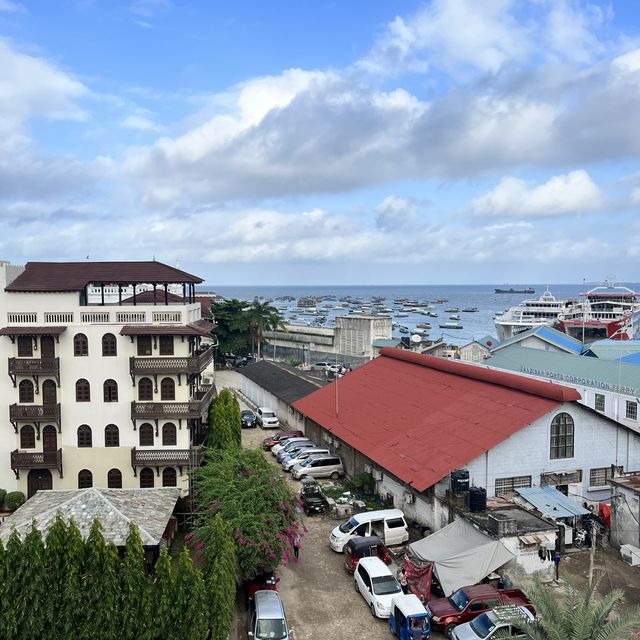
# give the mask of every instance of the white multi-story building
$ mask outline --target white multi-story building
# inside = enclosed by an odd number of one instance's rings
[[[202,279],[156,261],[136,262],[26,263],[25,267],[0,262],[0,360],[7,363],[6,375],[0,379],[0,403],[6,413],[0,431],[0,487],[32,495],[38,490],[80,488],[92,486],[113,488],[175,486],[189,492],[189,470],[200,461],[199,445],[206,431],[206,415],[216,387],[203,384],[203,373],[213,359],[211,324],[201,319],[201,304],[195,300],[195,286]],[[101,287],[119,291],[114,304],[109,304],[94,293]],[[151,304],[146,303],[150,295],[136,297],[136,292],[154,290]],[[169,291],[183,290],[179,301]]]

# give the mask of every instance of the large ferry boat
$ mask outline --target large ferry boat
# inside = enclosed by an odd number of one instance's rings
[[[510,338],[519,333],[532,328],[545,325],[553,325],[557,320],[559,315],[567,309],[573,302],[569,300],[559,300],[547,289],[538,299],[526,299],[495,318],[495,325],[498,339],[502,341]]]
[[[614,284],[608,281],[594,288],[585,293],[580,294],[583,299],[573,304],[558,316],[558,326],[567,334],[580,340],[589,340],[607,338],[624,340],[629,339],[634,317],[640,309],[640,304],[637,293],[627,287]]]

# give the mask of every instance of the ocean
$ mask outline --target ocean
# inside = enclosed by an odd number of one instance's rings
[[[297,316],[291,323],[304,325],[313,321],[313,317],[301,316],[294,311],[299,298],[311,296],[335,296],[337,300],[344,297],[350,297],[367,303],[374,297],[383,297],[385,306],[394,308],[393,300],[403,298],[429,303],[433,312],[438,314],[437,319],[410,313],[408,317],[392,317],[394,322],[409,329],[409,336],[418,324],[429,323],[433,327],[428,332],[428,338],[433,340],[442,336],[448,343],[461,345],[488,335],[495,336],[494,317],[525,299],[538,298],[547,289],[545,284],[519,285],[496,284],[492,285],[437,285],[333,286],[216,286],[215,291],[224,297],[252,300],[256,297],[273,301],[274,306],[283,307],[282,312],[287,321],[293,313]],[[550,291],[557,299],[576,299],[581,292],[593,288],[597,284],[587,284],[585,288],[580,284],[561,284],[548,287]],[[439,329],[438,324],[451,321],[444,309],[478,307],[478,312],[458,313],[463,329]],[[529,286],[535,290],[535,294],[496,294],[494,288],[507,288],[523,289]],[[325,307],[327,318],[327,326],[331,326],[331,320],[335,314],[348,315],[347,310],[337,311]],[[291,295],[297,301],[287,302],[276,299]],[[394,336],[401,337],[400,328],[394,328]],[[638,284],[628,284],[629,288],[638,291]],[[437,299],[446,299],[446,303],[432,304]]]

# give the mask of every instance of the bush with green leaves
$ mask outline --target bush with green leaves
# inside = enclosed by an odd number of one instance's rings
[[[5,498],[7,494],[7,491],[3,489],[0,489],[0,510],[2,509],[4,504]]]
[[[22,505],[25,501],[25,496],[22,492],[18,491],[14,491],[6,494],[5,499],[5,505],[8,510],[14,511]]]
[[[196,474],[197,502],[200,516],[196,524],[194,545],[201,545],[205,552],[217,535],[217,529],[214,523],[217,515],[230,525],[236,544],[240,580],[249,580],[262,572],[272,570],[282,562],[288,560],[295,537],[303,533],[296,509],[296,497],[273,465],[269,464],[260,450],[229,449],[217,451],[209,450],[206,455],[206,464],[199,468]]]
[[[219,393],[210,406],[209,415],[209,446],[215,449],[237,448],[241,446],[241,428],[240,407],[238,401],[233,393],[230,389],[225,388]]]

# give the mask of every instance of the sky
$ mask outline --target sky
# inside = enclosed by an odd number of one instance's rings
[[[0,0],[0,259],[21,263],[28,260],[160,260],[204,277],[208,285],[519,283],[574,283],[603,280],[638,281],[640,258],[640,18],[636,0],[432,0],[428,3],[408,0],[240,0],[234,3],[190,0]]]

